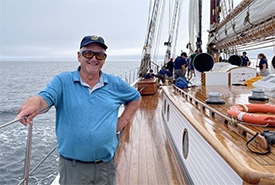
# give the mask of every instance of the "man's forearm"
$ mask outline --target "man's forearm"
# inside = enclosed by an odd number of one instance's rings
[[[118,119],[117,127],[117,131],[120,131],[130,120],[139,107],[141,100],[141,96],[138,100],[131,102],[126,105],[125,109],[122,114]]]

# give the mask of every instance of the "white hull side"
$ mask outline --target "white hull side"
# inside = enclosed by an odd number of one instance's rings
[[[163,118],[171,138],[174,144],[180,159],[186,169],[194,184],[209,184],[213,185],[238,184],[242,184],[243,180],[238,175],[226,162],[204,139],[196,130],[173,104],[166,96],[163,92],[166,106],[166,111],[162,110]],[[188,131],[189,139],[189,152],[186,160],[183,156],[182,145],[182,140],[183,134],[185,127]],[[169,105],[169,120],[167,120],[167,108]]]

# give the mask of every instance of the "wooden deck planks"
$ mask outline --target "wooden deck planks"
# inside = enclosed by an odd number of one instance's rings
[[[116,158],[118,163],[117,170],[117,185],[136,184],[159,184],[163,185],[168,184],[184,184],[184,180],[176,165],[176,161],[173,157],[162,121],[161,112],[162,100],[158,93],[154,95],[143,96],[140,108],[130,123],[126,126],[118,149]]]

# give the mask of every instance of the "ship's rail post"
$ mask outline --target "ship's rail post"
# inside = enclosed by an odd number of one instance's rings
[[[32,131],[33,125],[31,124],[29,124],[28,129],[28,135],[26,147],[25,160],[24,170],[25,184],[27,185],[28,183],[29,177],[30,161],[31,150],[32,136]]]
[[[131,70],[121,74],[120,77],[120,78],[130,85],[132,86],[136,85],[135,84],[138,80],[139,79],[138,74],[138,68],[135,68]]]
[[[150,69],[152,69],[157,72],[154,73],[157,74],[159,71],[160,66],[156,63],[152,61],[150,63]]]

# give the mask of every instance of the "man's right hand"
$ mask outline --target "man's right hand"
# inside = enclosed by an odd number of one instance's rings
[[[25,116],[27,117],[19,121],[21,122],[21,123],[26,126],[28,124],[32,124],[32,119],[38,114],[39,114],[40,109],[46,107],[47,105],[47,104],[41,96],[34,96],[27,99],[27,100],[18,110],[18,114],[15,119],[18,119],[23,117]]]

